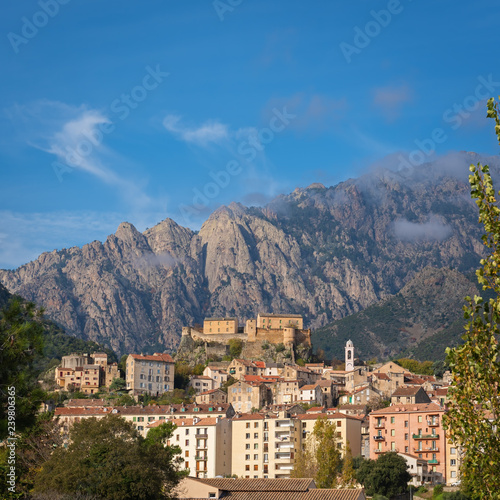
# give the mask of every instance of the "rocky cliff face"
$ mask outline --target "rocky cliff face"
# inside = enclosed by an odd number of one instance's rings
[[[215,210],[197,234],[168,219],[141,234],[132,224],[124,223],[103,243],[95,241],[87,245],[42,254],[37,260],[12,271],[0,271],[0,281],[10,290],[46,307],[47,315],[62,325],[70,333],[108,345],[120,353],[175,348],[180,338],[181,326],[200,322],[208,315],[234,315],[243,320],[253,317],[260,311],[301,313],[305,315],[307,325],[316,328],[365,308],[387,295],[396,293],[420,270],[429,265],[454,268],[466,271],[476,267],[482,250],[475,206],[470,200],[466,166],[481,159],[473,154],[463,154],[446,163],[429,164],[413,170],[395,172],[383,169],[329,188],[316,184],[278,198],[262,209],[235,204]]]

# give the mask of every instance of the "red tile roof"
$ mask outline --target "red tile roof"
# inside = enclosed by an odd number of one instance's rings
[[[168,354],[164,354],[156,353],[153,355],[149,355],[129,354],[131,355],[133,359],[137,360],[146,361],[152,361],[161,362],[174,363],[174,361],[170,355]]]

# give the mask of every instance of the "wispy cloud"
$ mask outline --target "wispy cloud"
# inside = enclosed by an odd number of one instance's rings
[[[118,164],[122,165],[128,161],[107,145],[108,135],[113,133],[116,125],[104,111],[90,108],[84,105],[74,106],[56,101],[41,100],[22,106],[13,106],[8,113],[13,123],[22,125],[25,143],[53,156],[52,168],[61,182],[66,174],[80,172],[90,175],[117,190],[122,197],[138,209],[146,209],[158,203],[147,195],[142,184],[137,179],[129,178],[115,170],[114,165]]]
[[[210,143],[219,143],[229,138],[229,131],[227,126],[217,121],[208,121],[197,127],[188,127],[180,124],[181,118],[180,116],[173,114],[168,114],[163,121],[163,126],[170,132],[185,142],[192,143],[202,146],[206,146]]]
[[[373,90],[373,105],[380,110],[387,120],[392,121],[396,120],[401,115],[402,109],[404,104],[411,101],[413,98],[413,91],[406,83],[401,85],[391,85],[377,88]]]

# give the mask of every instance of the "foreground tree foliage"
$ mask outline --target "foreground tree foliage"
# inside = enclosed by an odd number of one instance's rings
[[[15,391],[15,403],[16,433],[34,424],[38,407],[43,400],[45,394],[39,387],[37,380],[38,371],[33,366],[38,356],[42,355],[43,345],[43,335],[44,327],[42,322],[43,312],[37,309],[34,304],[15,299],[0,314],[0,440],[7,436],[7,416],[9,387],[13,387]]]
[[[405,459],[394,452],[383,453],[377,460],[366,460],[362,462],[356,474],[357,480],[365,487],[367,495],[372,495],[379,494],[390,498],[407,491],[407,484],[411,479]]]
[[[49,460],[45,462],[35,479],[35,493],[73,494],[80,493],[113,500],[140,499],[171,499],[173,489],[185,474],[180,468],[182,461],[180,457],[180,447],[165,445],[175,427],[169,422],[151,430],[146,439],[140,436],[131,423],[116,415],[109,415],[101,419],[89,418],[73,424],[70,435],[71,441],[67,448],[61,447],[57,448]]]
[[[299,450],[296,456],[295,464],[291,476],[297,478],[310,477],[314,478],[317,488],[336,488],[338,481],[338,477],[341,465],[341,455],[336,443],[335,432],[335,426],[325,418],[319,417],[316,422],[313,431],[307,440],[305,450]]]
[[[462,489],[475,498],[499,498],[500,486],[500,356],[499,336],[500,305],[500,211],[488,166],[479,164],[470,168],[472,173],[469,177],[472,196],[479,208],[479,221],[484,225],[485,233],[482,238],[489,255],[480,261],[481,267],[476,273],[483,290],[493,294],[493,298],[485,302],[480,296],[466,297],[467,304],[464,308],[464,317],[469,320],[465,328],[464,344],[454,349],[447,349],[447,360],[452,370],[453,382],[449,392],[450,401],[443,421],[452,440],[463,447],[464,454],[461,467]],[[500,144],[500,122],[497,103],[491,98],[488,102],[488,117],[495,119],[495,130]]]

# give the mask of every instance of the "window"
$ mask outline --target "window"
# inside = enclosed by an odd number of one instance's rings
[[[408,427],[409,426],[409,422],[407,421],[405,421],[404,424],[405,427]]]
[[[250,443],[248,443],[245,445],[245,449],[249,450],[250,448]]]
[[[391,436],[393,436],[394,438],[395,434],[395,429],[391,429]]]
[[[246,433],[246,439],[250,439],[250,433]]]
[[[248,471],[250,470],[250,465],[245,465],[245,470]]]
[[[250,460],[250,454],[246,454],[245,456],[245,460]]]
[[[451,455],[455,455],[456,453],[456,448],[452,447],[450,449],[450,453]]]
[[[405,433],[405,440],[408,440],[409,438],[409,434],[407,433]]]
[[[189,463],[187,460],[185,463],[185,467],[186,469],[189,468]]]
[[[341,421],[337,421],[337,427],[341,427],[342,424]]]
[[[254,454],[254,460],[258,460],[258,454]]]
[[[407,446],[405,446],[405,453],[408,453],[409,451],[409,447]]]
[[[185,457],[189,457],[189,450],[186,450],[185,453]]]
[[[185,429],[185,435],[189,435],[189,429]]]
[[[394,451],[395,451],[396,447],[396,443],[395,442],[391,442],[391,450]]]
[[[254,448],[255,450],[258,449],[258,443],[254,443]]]
[[[456,466],[456,459],[451,459],[450,462],[450,466]]]
[[[393,417],[395,416],[391,417],[391,424],[394,424],[395,422],[395,417]]]
[[[258,428],[259,424],[258,426],[258,422],[254,422],[254,428]]]
[[[455,471],[451,471],[451,478],[456,478],[457,476],[457,472]]]
[[[422,415],[419,415],[418,417],[418,421],[420,424],[423,420],[423,419]]]
[[[185,441],[185,445],[188,446],[189,446],[189,439],[186,439]]]
[[[254,439],[257,439],[258,437],[258,433],[254,433]]]
[[[247,422],[246,424],[246,428],[250,428],[250,422]]]
[[[254,471],[258,471],[258,465],[256,465],[258,464],[254,465]]]

